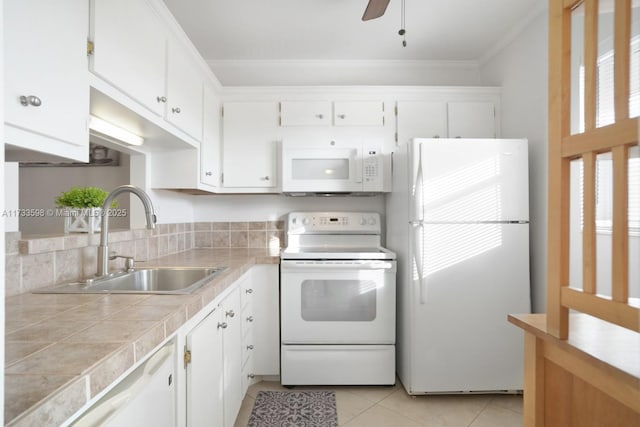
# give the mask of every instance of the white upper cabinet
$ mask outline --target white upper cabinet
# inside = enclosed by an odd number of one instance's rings
[[[281,126],[329,126],[332,122],[332,106],[330,101],[282,101],[280,105]]]
[[[203,109],[203,80],[196,65],[186,49],[178,41],[170,39],[168,47],[167,78],[167,96],[166,119],[171,123],[199,141],[202,139],[203,119],[202,115]]]
[[[384,126],[384,104],[380,101],[336,101],[334,104],[334,126]]]
[[[453,138],[496,138],[495,111],[495,105],[491,102],[472,102],[449,102],[447,106],[448,112],[448,137]]]
[[[279,114],[277,102],[225,102],[223,108],[223,186],[231,188],[277,188],[277,158],[278,120]]]
[[[414,138],[493,138],[497,136],[496,127],[495,106],[493,101],[458,101],[454,102],[438,101],[398,101],[397,106],[397,144],[405,143]]]
[[[397,104],[397,139],[399,143],[406,143],[412,138],[420,137],[429,138],[434,138],[447,137],[447,106],[446,102],[412,101],[399,101]]]
[[[204,86],[203,114],[203,136],[200,151],[200,180],[203,184],[214,187],[219,187],[221,173],[220,168],[221,140],[220,127],[220,115],[221,103],[216,93],[209,85]]]
[[[94,52],[91,58],[91,70],[97,75],[141,104],[154,113],[160,116],[164,115],[167,98],[165,83],[165,73],[167,49],[167,34],[158,17],[144,0],[92,0],[92,14],[91,39],[94,43]]]
[[[356,127],[361,126],[384,126],[384,104],[380,101],[282,101],[280,104],[280,123],[282,127],[293,126],[352,126]]]
[[[79,161],[88,161],[88,135],[89,89],[87,71],[87,46],[88,3],[82,0],[62,0],[54,2],[47,0],[4,1],[4,82],[5,144]]]

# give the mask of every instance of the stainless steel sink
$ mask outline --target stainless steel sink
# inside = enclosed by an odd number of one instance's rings
[[[145,268],[127,272],[113,273],[104,277],[78,282],[67,283],[32,291],[36,293],[121,293],[154,294],[190,294],[226,269],[226,267],[206,268],[199,268],[182,267],[178,268]]]

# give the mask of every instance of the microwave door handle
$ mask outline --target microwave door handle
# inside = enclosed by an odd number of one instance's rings
[[[362,166],[363,158],[362,154],[359,149],[354,149],[352,156],[352,162],[354,165],[354,183],[362,183],[363,177]]]

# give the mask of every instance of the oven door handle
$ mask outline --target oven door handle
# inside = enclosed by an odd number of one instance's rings
[[[298,270],[308,270],[312,269],[321,270],[390,270],[395,268],[395,261],[389,261],[353,262],[338,262],[316,261],[289,261],[283,260],[281,263],[281,270],[293,271]]]

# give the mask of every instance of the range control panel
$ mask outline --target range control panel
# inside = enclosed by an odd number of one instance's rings
[[[292,212],[288,214],[287,227],[287,234],[380,234],[381,230],[380,215],[375,212]]]

